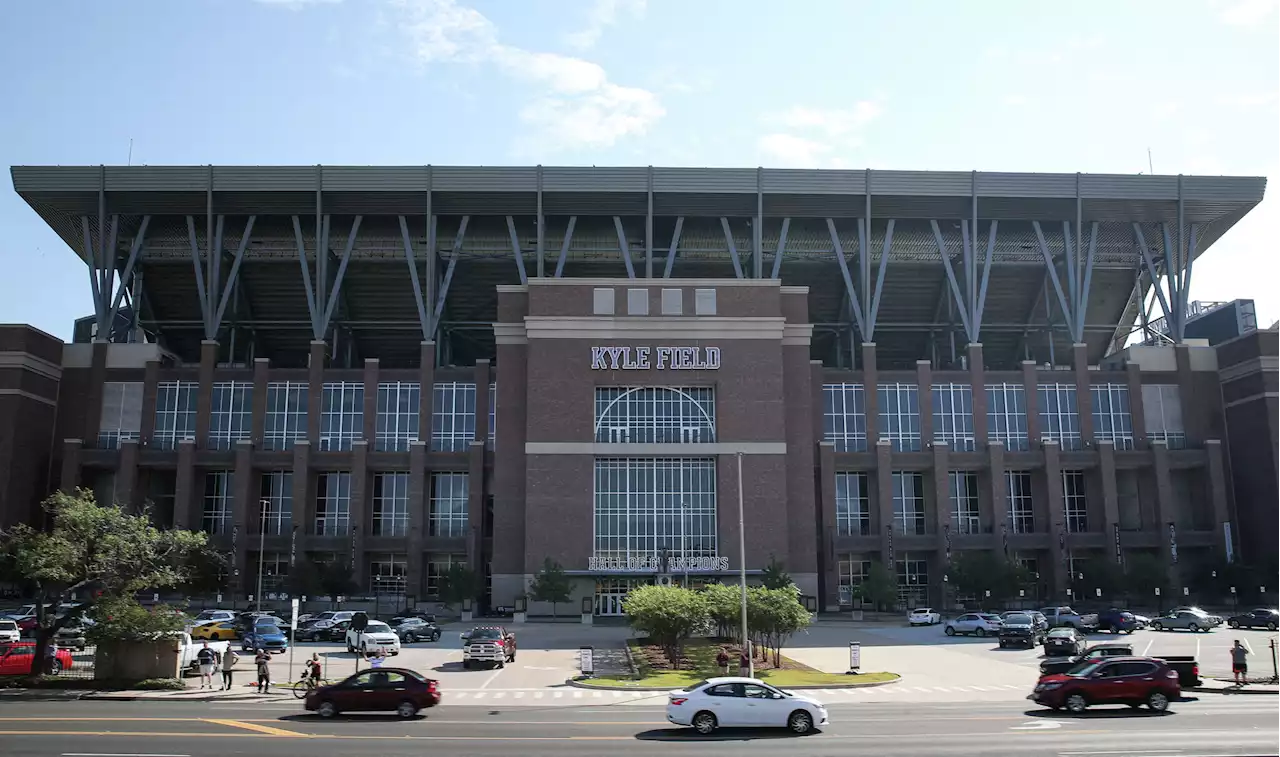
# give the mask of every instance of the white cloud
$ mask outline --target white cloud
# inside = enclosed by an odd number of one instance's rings
[[[634,18],[643,15],[647,0],[595,0],[587,14],[587,23],[583,28],[566,36],[569,45],[577,49],[584,50],[594,47],[607,27],[617,24],[622,14],[626,13]]]
[[[1226,24],[1236,26],[1252,26],[1267,20],[1280,6],[1280,0],[1225,0],[1216,4],[1219,10],[1218,19]]]
[[[813,130],[829,136],[842,136],[856,131],[881,115],[884,109],[877,103],[872,101],[860,101],[849,108],[841,109],[820,109],[795,106],[779,114],[775,119],[778,124],[790,130]]]
[[[761,136],[757,142],[758,149],[782,167],[805,168],[818,167],[827,163],[832,149],[827,143],[786,133],[774,133]]]
[[[875,101],[865,100],[846,108],[825,109],[795,106],[765,119],[766,124],[775,129],[757,139],[757,147],[764,156],[776,165],[801,168],[846,168],[846,153],[862,145],[861,133],[867,125],[882,115],[883,107]]]
[[[521,119],[536,130],[526,146],[532,150],[557,150],[581,146],[607,147],[624,138],[645,133],[650,126],[666,114],[658,97],[649,90],[612,83],[602,66],[584,59],[548,52],[533,51],[501,43],[496,26],[480,12],[451,0],[393,0],[392,6],[400,12],[396,23],[409,40],[412,55],[422,63],[449,62],[471,62],[491,65],[510,78],[530,84],[530,101],[519,111]]]

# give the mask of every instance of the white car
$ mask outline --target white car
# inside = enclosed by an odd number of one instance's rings
[[[20,630],[16,621],[5,619],[0,619],[0,642],[18,642],[20,638]]]
[[[908,621],[910,626],[923,625],[934,625],[941,622],[941,618],[940,613],[933,611],[932,608],[918,608],[912,610],[908,616]]]
[[[392,656],[400,653],[400,639],[385,622],[370,620],[363,631],[347,630],[346,635],[346,644],[348,652],[355,652],[368,653],[380,649],[384,655]]]
[[[796,734],[805,734],[828,724],[827,710],[821,702],[811,697],[787,692],[756,679],[741,677],[718,677],[703,681],[684,690],[669,692],[667,718],[672,724],[692,727],[701,734],[708,734],[721,727],[755,727],[786,728]]]

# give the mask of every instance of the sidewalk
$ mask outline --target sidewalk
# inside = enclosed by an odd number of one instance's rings
[[[202,702],[211,701],[240,701],[293,698],[293,693],[288,684],[274,688],[265,694],[257,693],[256,683],[237,687],[229,691],[189,688],[182,690],[128,690],[62,689],[0,689],[0,700],[9,699],[59,701],[84,700],[111,701],[157,700]]]
[[[1274,684],[1262,684],[1252,683],[1242,686],[1236,684],[1229,680],[1219,679],[1203,679],[1200,687],[1188,690],[1206,693],[1227,694],[1250,694],[1254,695],[1263,694],[1276,695],[1280,694],[1280,685]]]

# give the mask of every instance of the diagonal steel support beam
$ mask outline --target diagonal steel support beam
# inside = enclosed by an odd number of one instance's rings
[[[1189,240],[1186,255],[1186,264],[1181,283],[1181,287],[1188,298],[1190,293],[1192,273],[1194,260],[1198,244],[1198,224],[1191,224]]]
[[[1083,335],[1095,261],[1099,223],[1095,221],[1091,224],[1089,241],[1086,250],[1085,268],[1082,283],[1079,289],[1075,315],[1075,326],[1077,333]]]
[[[554,272],[554,278],[561,278],[571,244],[576,223],[576,216],[571,216],[569,219]]]
[[[720,219],[728,250],[730,254],[735,273],[736,278],[743,279],[744,275],[743,271],[728,219],[722,216]]]
[[[214,316],[214,323],[215,333],[220,328],[227,305],[238,283],[238,275],[251,236],[252,230],[256,220],[256,216],[250,216],[247,221],[245,229],[234,257],[230,271]],[[217,249],[221,253],[220,245]]]
[[[302,273],[309,314],[312,326],[314,340],[319,340],[323,338],[318,329],[319,315],[319,309],[317,305],[316,293],[313,288],[310,268],[307,262],[305,245],[298,215],[293,215],[292,220],[299,261]],[[317,219],[317,231],[319,232],[320,221]],[[317,235],[317,244],[321,237]],[[321,262],[317,260],[317,266]]]
[[[100,276],[98,258],[90,228],[90,224],[88,216],[82,216],[83,245],[87,259],[86,263],[90,277],[92,298],[95,310],[95,319],[100,318],[103,307],[104,296],[100,288]]]
[[[890,219],[887,224],[882,250],[882,254],[876,276],[876,280],[868,317],[868,329],[867,340],[874,342],[874,336],[887,268],[890,257],[895,224],[895,220]]]
[[[509,215],[506,218],[506,223],[519,276],[520,284],[527,284],[527,278],[524,259],[520,244],[519,238],[516,230],[513,217]]]
[[[940,228],[936,220],[931,220],[930,223],[951,290],[953,300],[956,304],[966,336],[971,343],[977,341],[965,303],[965,298],[960,287],[951,262],[951,253],[941,233]],[[964,259],[967,268],[969,258],[968,253],[967,222],[962,222],[963,243],[965,248]]]
[[[629,244],[627,240],[620,216],[613,216],[613,220],[621,252],[629,280],[636,278]]]
[[[998,221],[993,218],[990,224],[986,249],[982,266],[983,267],[980,284],[978,288],[977,300],[974,307],[974,327],[975,335],[980,338],[982,322],[984,317],[990,272],[993,264],[994,250],[998,232]],[[976,239],[977,228],[975,222],[975,243]]]
[[[431,340],[431,332],[429,315],[424,300],[413,248],[405,216],[398,217],[402,238],[402,242],[409,270],[419,322],[422,333],[423,341]]]
[[[830,237],[833,244],[850,304],[850,308],[859,332],[866,341],[866,325],[863,321],[862,309],[853,283],[845,253],[833,220],[827,217],[826,221]]]
[[[1186,308],[1185,292],[1181,286],[1180,261],[1182,251],[1175,247],[1168,223],[1161,223],[1161,230],[1164,246],[1165,272],[1165,280],[1169,290],[1171,318],[1167,320],[1167,325],[1176,343],[1181,343],[1183,339]]]
[[[335,278],[332,288],[328,295],[328,301],[324,311],[321,323],[321,335],[327,333],[330,322],[341,293],[341,287],[362,220],[362,216],[358,215],[354,219]]]
[[[102,312],[98,314],[99,322],[98,328],[101,333],[105,329],[109,335],[110,325],[106,318],[107,313],[106,302],[117,285],[116,254],[119,226],[119,214],[113,214],[111,218],[110,230],[105,249],[100,251],[103,260],[104,268],[102,275],[103,286],[101,290],[101,294],[103,307]]]
[[[1171,326],[1172,321],[1170,304],[1164,293],[1140,224],[1136,222],[1132,225],[1146,271],[1165,319],[1166,326]]]
[[[776,279],[780,278],[780,267],[784,258],[788,233],[791,218],[787,217],[783,219],[778,242],[775,252],[773,263],[771,278]]]
[[[210,302],[203,269],[201,265],[199,248],[198,246],[193,215],[186,216],[190,249],[195,275],[202,316],[205,338],[212,338],[209,333],[212,316],[209,305]]]
[[[1066,295],[1063,290],[1054,262],[1039,222],[1033,221],[1033,228],[1035,232],[1038,246],[1042,255],[1051,284],[1055,293],[1071,338],[1075,344],[1082,341],[1075,329],[1075,323],[1071,316],[1071,312]]]
[[[145,239],[146,233],[150,220],[150,214],[143,217],[139,229],[135,235],[124,270],[119,278],[119,283],[107,319],[107,324],[113,324],[118,313],[121,302],[127,290],[133,279],[133,272]]]
[[[430,335],[427,339],[433,339],[436,332],[438,330],[447,296],[456,265],[465,239],[465,235],[469,220],[469,216],[462,216],[452,249],[451,254],[435,305],[434,312],[430,326]]]
[[[684,220],[684,216],[678,216],[665,262],[663,278],[670,278],[675,260],[677,255],[679,242],[681,237]]]

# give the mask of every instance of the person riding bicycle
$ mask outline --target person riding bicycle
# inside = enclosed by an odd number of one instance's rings
[[[306,662],[307,674],[313,686],[321,680],[322,672],[322,666],[317,654],[313,653],[310,660]]]

